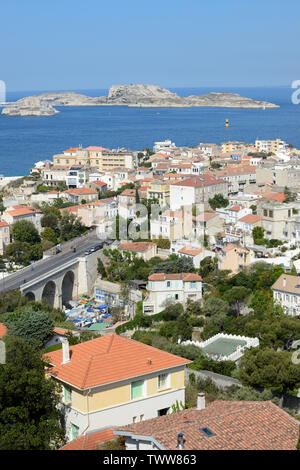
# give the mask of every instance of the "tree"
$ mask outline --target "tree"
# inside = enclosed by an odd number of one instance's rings
[[[38,310],[37,312],[32,306],[26,306],[8,315],[4,322],[8,328],[9,334],[23,339],[24,341],[33,343],[38,348],[42,347],[47,339],[51,337],[54,326],[53,322],[50,317],[48,312]]]
[[[207,316],[211,316],[217,314],[222,314],[226,315],[227,314],[229,310],[229,306],[228,302],[220,298],[218,298],[210,296],[206,300],[205,298],[204,304],[202,310],[203,314]]]
[[[192,336],[193,329],[191,325],[190,325],[188,321],[188,317],[186,314],[182,314],[177,318],[176,323],[174,330],[174,334],[173,338],[176,342],[180,339],[182,341],[190,340]]]
[[[105,267],[101,259],[102,258],[98,258],[97,263],[97,272],[102,276],[100,277],[105,278],[107,275]]]
[[[24,220],[21,220],[14,223],[11,230],[12,238],[16,241],[32,244],[39,243],[41,239],[40,238],[38,231],[32,222]]]
[[[31,257],[30,255],[31,245],[28,243],[23,242],[19,241],[15,241],[7,246],[5,254],[7,258],[11,261],[15,262],[17,264],[25,264],[25,265],[30,263]]]
[[[202,277],[206,277],[212,272],[217,270],[217,266],[218,266],[217,262],[217,258],[207,257],[205,257],[202,261],[201,259],[199,273]]]
[[[241,305],[250,294],[251,290],[246,288],[242,286],[236,286],[229,289],[231,290],[226,291],[223,297],[234,309],[236,312],[238,316],[240,312]]]
[[[252,231],[252,236],[255,244],[260,245],[261,245],[265,244],[266,240],[264,238],[264,229],[261,227],[254,227]]]
[[[83,234],[86,230],[85,226],[81,223],[81,219],[74,214],[70,213],[66,212],[68,213],[64,213],[60,221],[60,235],[61,241],[67,241],[72,239]]]
[[[44,241],[45,240],[52,242],[54,245],[57,244],[57,238],[55,233],[53,229],[49,227],[46,227],[41,234],[41,235]]]
[[[62,425],[62,415],[58,408],[60,387],[52,380],[48,380],[45,376],[45,364],[36,350],[19,338],[7,338],[6,343],[6,364],[0,366],[0,450],[49,450],[59,448],[64,442],[64,431]]]
[[[211,208],[214,210],[217,208],[226,207],[229,205],[229,200],[226,198],[221,194],[216,194],[215,196],[208,201]]]
[[[293,364],[290,353],[286,351],[275,351],[269,348],[262,349],[255,348],[246,351],[244,355],[240,360],[239,377],[243,384],[249,386],[269,389],[282,395],[285,393],[291,392],[300,387],[300,365]]]
[[[44,227],[48,227],[52,229],[53,230],[57,230],[58,226],[58,218],[56,214],[52,212],[49,213],[46,213],[41,219],[41,226]]]

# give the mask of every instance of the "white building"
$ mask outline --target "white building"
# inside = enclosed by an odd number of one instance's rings
[[[188,299],[195,301],[202,299],[202,279],[198,274],[190,273],[169,274],[165,273],[154,273],[148,277],[148,281],[147,288],[148,292],[143,304],[143,313],[147,315],[157,314],[165,308],[165,302],[169,300],[170,301],[178,302],[185,304]]]
[[[274,301],[280,304],[283,308],[285,313],[295,317],[300,315],[300,279],[298,276],[294,276],[286,274],[282,274],[272,286],[273,294]]]

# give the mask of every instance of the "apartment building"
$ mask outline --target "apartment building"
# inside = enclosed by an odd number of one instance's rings
[[[187,300],[190,299],[194,301],[202,299],[202,279],[198,274],[190,273],[171,274],[167,273],[154,273],[148,277],[147,294],[143,303],[143,313],[146,315],[150,315],[157,314],[165,308],[166,301],[171,300],[169,301],[179,302],[186,305]]]
[[[300,166],[296,165],[286,164],[275,164],[277,165],[267,166],[262,165],[257,168],[257,184],[268,184],[275,185],[281,187],[287,187],[292,190],[296,190],[300,189]]]
[[[223,218],[226,224],[236,224],[238,220],[239,219],[247,215],[252,213],[252,210],[246,207],[242,207],[238,205],[236,205],[226,208],[217,208],[216,211],[220,218]]]
[[[184,369],[190,361],[125,337],[113,334],[108,334],[95,339],[69,347],[68,342],[64,340],[62,349],[45,354],[44,358],[50,365],[46,372],[48,376],[62,386],[61,407],[65,420],[66,433],[68,441],[75,439],[84,433],[109,427],[133,423],[157,417],[168,413],[176,401],[185,403]]]
[[[255,166],[247,165],[237,165],[227,168],[215,170],[210,170],[210,174],[211,174],[217,178],[222,178],[228,182],[228,194],[235,194],[240,192],[244,192],[244,188],[249,185],[256,183],[256,173],[257,169]]]
[[[78,147],[65,150],[62,154],[54,155],[53,158],[54,165],[62,165],[70,167],[73,166],[81,166],[83,165],[95,168],[99,171],[110,171],[119,168],[134,168],[136,163],[136,158],[133,152],[123,149],[112,150],[101,147],[95,147],[91,146],[86,148],[80,148]]]
[[[84,226],[89,227],[97,226],[100,234],[104,233],[108,233],[109,229],[113,223],[118,213],[118,206],[117,202],[112,198],[106,198],[108,199],[103,199],[62,209],[61,210],[62,213],[67,212],[71,212],[78,216],[81,220]]]
[[[177,181],[170,185],[170,206],[171,210],[177,210],[184,206],[188,206],[194,204],[203,204],[205,210],[209,208],[208,200],[218,194],[222,194],[227,197],[228,191],[228,183],[223,179],[215,177],[209,174],[204,174],[201,176],[192,176],[181,181]]]
[[[286,151],[288,147],[287,143],[278,138],[279,139],[273,140],[256,140],[255,142],[255,146],[257,150],[257,151],[262,152],[270,153],[270,152],[274,153],[278,152],[282,152]]]
[[[60,183],[66,183],[66,177],[68,173],[69,169],[69,166],[63,165],[52,165],[54,166],[42,168],[41,171],[41,176],[44,184],[47,186],[53,187],[58,185]]]
[[[161,208],[169,207],[170,203],[170,187],[169,182],[165,181],[153,180],[147,188],[147,199],[156,199]]]
[[[92,169],[90,167],[80,166],[72,166],[67,173],[65,181],[68,188],[83,188],[89,180],[89,176],[92,172]]]
[[[258,206],[257,211],[257,215],[261,216],[261,226],[265,231],[264,236],[268,239],[278,239],[284,241],[288,241],[296,237],[295,224],[295,215],[293,214],[293,210],[295,206],[294,203],[286,203],[288,204],[277,203],[263,202]]]
[[[169,210],[164,211],[161,215],[157,214],[156,217],[152,216],[150,223],[150,227],[151,239],[166,238],[171,241],[175,241],[184,237],[188,238],[192,235],[193,231],[191,212],[191,209],[186,208],[186,210],[179,210],[175,211]]]
[[[274,301],[280,304],[283,308],[285,313],[292,316],[296,317],[300,315],[300,280],[298,276],[294,276],[286,274],[282,274],[272,286],[273,294]]]
[[[225,142],[221,143],[222,154],[223,153],[231,153],[240,152],[244,151],[246,147],[245,143],[236,141],[227,141],[229,142]]]

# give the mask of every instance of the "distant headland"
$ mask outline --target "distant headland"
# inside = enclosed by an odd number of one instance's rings
[[[129,85],[115,85],[110,88],[107,96],[91,97],[73,92],[52,92],[40,94],[23,98],[15,102],[7,103],[2,111],[2,115],[13,116],[50,116],[60,112],[53,106],[117,106],[140,107],[214,107],[237,108],[279,108],[278,105],[264,101],[255,100],[232,93],[222,92],[212,92],[202,95],[193,95],[186,97],[182,97],[164,88],[157,86],[145,84],[131,84]]]

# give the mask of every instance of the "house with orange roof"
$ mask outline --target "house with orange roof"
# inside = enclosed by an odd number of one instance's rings
[[[148,291],[145,299],[143,303],[143,313],[146,315],[151,315],[156,314],[163,310],[168,302],[179,302],[185,305],[188,299],[195,301],[202,299],[202,279],[198,274],[192,273],[181,273],[177,274],[165,273],[155,273],[148,276],[147,291]]]
[[[264,230],[264,237],[268,239],[276,239],[284,241],[289,241],[296,237],[296,214],[294,214],[295,203],[294,202],[282,204],[283,203],[265,201],[257,206],[257,213],[261,218],[261,225]]]
[[[100,233],[106,233],[110,230],[117,215],[118,211],[118,205],[117,201],[113,198],[107,198],[98,200],[61,209],[61,213],[68,212],[74,213],[76,215],[81,218],[82,222],[86,227],[90,227],[97,226]]]
[[[186,257],[191,259],[195,268],[200,268],[200,264],[203,259],[208,256],[213,257],[215,256],[215,253],[204,248],[197,246],[184,245],[183,247],[179,247],[176,251],[179,257]],[[174,246],[176,245],[172,245],[172,247]]]
[[[232,243],[228,243],[227,245],[218,250],[218,270],[230,270],[232,275],[237,274],[240,270],[249,266],[250,264],[250,251],[247,249],[237,244]]]
[[[238,205],[234,205],[234,206],[223,208],[217,208],[216,211],[220,218],[223,218],[226,224],[231,224],[235,225],[239,219],[247,215],[252,213],[252,209],[245,207],[240,206]]]
[[[180,401],[185,402],[184,369],[191,361],[152,347],[125,337],[113,334],[108,334],[92,340],[72,346],[65,340],[61,349],[47,353],[43,356],[49,365],[46,371],[47,375],[62,387],[61,408],[65,418],[66,435],[68,442],[92,431],[100,430],[142,421],[166,414],[170,412],[173,404]]]
[[[16,222],[22,220],[26,220],[32,222],[39,232],[40,232],[42,228],[40,221],[42,217],[42,212],[38,209],[36,209],[30,206],[24,205],[16,205],[12,207],[9,207],[3,212],[2,217],[2,221],[7,223],[7,224],[11,225]]]
[[[135,255],[136,257],[141,258],[145,261],[149,260],[157,255],[157,246],[155,243],[149,242],[127,242],[123,243],[119,243],[118,250],[121,252],[129,252]]]
[[[238,219],[237,224],[236,223],[238,229],[239,228],[244,231],[252,233],[254,227],[261,227],[261,216],[260,216],[253,214],[249,214],[245,216]]]
[[[125,438],[126,450],[135,451],[141,450],[154,452],[158,450],[163,451],[174,451],[174,457],[178,452],[212,450],[210,451],[231,450],[247,451],[256,450],[296,450],[299,434],[299,422],[289,414],[270,401],[225,401],[217,400],[207,404],[203,393],[199,393],[197,399],[197,407],[184,410],[140,423],[133,423],[126,426],[121,426],[114,430],[114,434]]]
[[[222,178],[228,182],[228,194],[234,194],[239,192],[243,192],[245,187],[256,184],[256,174],[257,168],[253,165],[240,165],[235,165],[229,166],[223,169],[211,170],[210,169],[209,174],[213,175],[217,178]]]
[[[89,202],[98,201],[98,192],[95,190],[84,187],[82,188],[74,188],[66,190],[63,194],[68,201],[76,204],[80,204],[84,202],[82,201]]]

